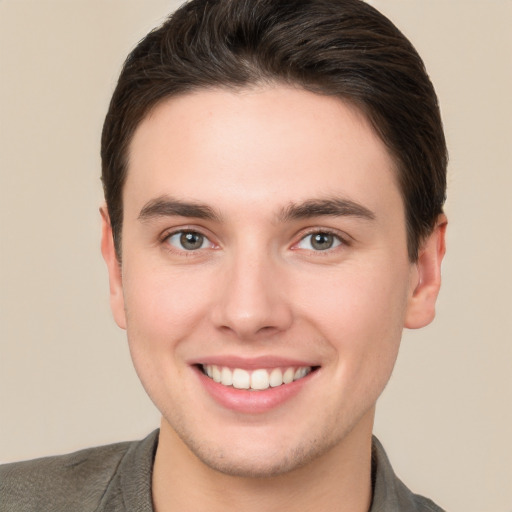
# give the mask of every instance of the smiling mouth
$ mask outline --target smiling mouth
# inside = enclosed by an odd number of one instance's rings
[[[243,390],[250,390],[259,391],[282,386],[301,379],[305,377],[317,369],[319,367],[307,366],[266,369],[257,369],[249,371],[241,368],[232,368],[221,366],[220,365],[199,365],[200,371],[215,382],[225,386]]]

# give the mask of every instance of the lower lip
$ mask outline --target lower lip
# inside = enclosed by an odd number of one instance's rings
[[[237,412],[249,414],[260,414],[271,410],[283,404],[291,399],[298,394],[303,387],[310,379],[315,372],[313,372],[302,378],[296,381],[273,388],[271,387],[265,390],[252,391],[252,390],[237,389],[230,386],[225,386],[216,382],[204,374],[201,370],[197,368],[197,373],[202,384],[206,390],[215,401],[223,407]]]

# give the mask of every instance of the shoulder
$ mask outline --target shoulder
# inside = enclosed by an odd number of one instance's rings
[[[430,499],[412,492],[397,478],[396,486],[398,510],[401,510],[415,512],[443,512],[445,511]]]
[[[0,466],[0,512],[62,511],[67,510],[96,511],[107,490],[114,479],[123,460],[140,442],[124,442],[115,444],[87,449],[69,454],[8,464]]]
[[[372,507],[370,512],[445,512],[431,500],[422,496],[415,494],[409,490],[401,480],[397,477],[392,468],[384,449],[378,440],[374,436],[372,450],[372,463],[374,486],[374,491]]]

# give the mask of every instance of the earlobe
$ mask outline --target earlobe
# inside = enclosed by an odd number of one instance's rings
[[[409,298],[405,321],[405,327],[412,329],[421,328],[431,323],[435,316],[435,306],[441,283],[441,264],[446,250],[445,243],[445,235],[447,224],[447,217],[442,213],[438,218],[435,228],[421,246],[418,259],[416,263],[414,287]]]
[[[102,254],[107,266],[109,276],[110,302],[112,312],[117,325],[123,329],[126,329],[126,319],[124,305],[124,300],[122,284],[122,276],[121,265],[116,254],[113,237],[111,224],[106,205],[100,207],[100,212],[102,219],[102,226],[101,249]]]

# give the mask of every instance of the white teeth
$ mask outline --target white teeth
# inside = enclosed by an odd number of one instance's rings
[[[234,388],[239,389],[250,389],[250,374],[246,370],[240,369],[235,369],[233,372],[232,384]]]
[[[260,369],[252,372],[251,377],[251,389],[262,390],[269,388],[269,375],[267,371],[268,370]]]
[[[294,380],[297,380],[306,376],[308,372],[306,368],[302,367],[296,370],[294,376]]]
[[[269,378],[269,385],[272,387],[277,387],[283,384],[283,376],[282,372],[280,368],[276,368],[271,371]]]
[[[230,369],[225,367],[223,367],[221,371],[221,383],[226,386],[229,386],[233,384],[233,375]]]
[[[214,381],[218,383],[221,382],[221,373],[220,369],[216,366],[212,366],[212,377]]]
[[[283,383],[286,384],[293,382],[294,374],[295,373],[293,368],[289,368],[284,372],[283,377]]]
[[[216,382],[226,386],[232,386],[237,389],[241,389],[264,390],[270,387],[277,387],[300,379],[306,376],[312,371],[312,367],[288,367],[284,371],[280,368],[275,368],[270,371],[265,369],[257,369],[251,372],[243,369],[237,368],[233,370],[227,367],[221,367],[214,365],[204,365],[203,368],[205,374]]]

